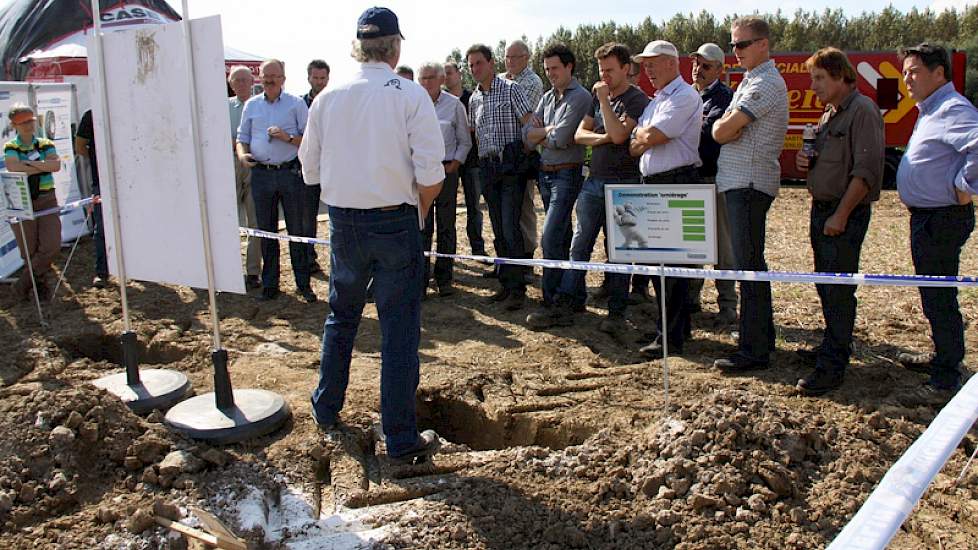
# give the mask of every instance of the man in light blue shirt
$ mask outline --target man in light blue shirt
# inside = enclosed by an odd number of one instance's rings
[[[911,251],[916,273],[922,275],[958,276],[960,253],[976,224],[971,195],[978,193],[978,110],[955,89],[951,81],[951,66],[947,50],[925,43],[903,51],[903,76],[910,95],[918,104],[919,116],[897,173],[897,187],[901,199],[910,211]],[[930,323],[935,351],[933,357],[901,353],[901,361],[910,369],[931,375],[921,392],[925,401],[942,401],[950,398],[960,385],[960,364],[965,356],[964,327],[957,299],[957,288],[919,288],[924,313]]]
[[[259,229],[275,233],[278,229],[278,208],[281,203],[289,235],[303,235],[302,217],[305,191],[297,158],[308,115],[308,108],[301,98],[284,92],[284,63],[272,58],[262,63],[259,73],[265,93],[253,97],[245,104],[237,134],[237,156],[241,163],[252,169],[252,194],[255,204]],[[262,242],[262,293],[259,299],[263,301],[275,299],[279,294],[279,241],[265,238]],[[317,298],[310,286],[310,269],[306,245],[289,242],[290,252],[297,290],[306,303],[316,302]]]

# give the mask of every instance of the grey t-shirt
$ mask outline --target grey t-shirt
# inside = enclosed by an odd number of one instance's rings
[[[591,177],[602,179],[640,178],[639,159],[631,156],[629,152],[629,144],[628,141],[620,145],[608,144],[593,147],[590,168]],[[650,100],[637,86],[629,86],[625,92],[618,96],[611,98],[611,104],[614,111],[620,118],[623,113],[637,122]],[[606,133],[600,106],[598,99],[592,96],[592,111],[591,115],[594,119],[593,129],[595,133]]]

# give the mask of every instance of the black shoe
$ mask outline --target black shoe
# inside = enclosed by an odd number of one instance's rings
[[[314,262],[310,264],[310,274],[315,274],[322,273],[323,271],[322,267],[317,263],[319,262]]]
[[[93,278],[92,286],[99,289],[103,289],[107,287],[109,283],[109,275],[105,274],[98,274]]]
[[[809,396],[819,396],[840,387],[844,380],[844,370],[831,371],[817,368],[807,376],[799,380],[796,387],[802,394]]]
[[[933,369],[931,362],[933,355],[929,353],[918,353],[900,352],[897,357],[897,361],[902,364],[905,368],[914,372],[925,374],[931,374]]]
[[[426,430],[419,435],[417,443],[415,447],[407,452],[396,456],[389,456],[391,461],[401,465],[413,465],[424,462],[438,452],[441,446],[441,441],[435,430]]]
[[[437,291],[439,297],[448,297],[454,295],[456,291],[451,281],[446,282],[437,284]]]
[[[501,302],[505,301],[510,295],[510,289],[500,288],[488,298],[489,303]]]
[[[299,288],[298,292],[305,302],[310,304],[318,302],[318,298],[310,287],[303,288]]]
[[[521,309],[524,307],[526,298],[525,291],[510,291],[509,295],[504,302],[504,307],[506,311],[516,311]]]
[[[256,289],[261,288],[261,283],[259,277],[256,275],[246,275],[244,280],[245,284],[246,290],[252,290]]]
[[[261,293],[257,300],[263,302],[275,300],[279,296],[280,292],[278,288],[272,288],[263,288]]]
[[[718,359],[714,361],[714,368],[729,372],[739,372],[753,370],[760,370],[767,369],[771,364],[767,361],[758,361],[747,358],[742,355],[737,354],[726,358]]]
[[[714,329],[724,329],[730,326],[736,325],[738,318],[736,308],[728,307],[721,307],[714,321]]]

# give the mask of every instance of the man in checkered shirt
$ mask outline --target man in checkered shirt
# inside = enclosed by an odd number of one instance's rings
[[[726,112],[715,124],[712,133],[715,140],[722,145],[718,161],[717,188],[725,197],[731,242],[735,258],[735,270],[767,271],[764,249],[767,212],[778,193],[780,184],[780,168],[779,159],[788,125],[788,108],[785,82],[770,58],[769,26],[764,20],[754,17],[736,19],[732,24],[730,45],[741,66],[747,71]],[[770,352],[776,347],[770,282],[740,282],[741,306],[738,351],[730,357],[716,360],[715,367],[729,371],[742,371],[769,367]]]
[[[472,74],[478,85],[471,95],[469,106],[469,125],[474,131],[478,146],[479,160],[483,189],[494,234],[495,254],[500,257],[525,258],[524,238],[519,221],[525,194],[526,180],[520,177],[524,156],[521,129],[532,117],[533,108],[517,84],[498,77],[494,71],[491,49],[484,45],[476,44],[469,48],[466,55]],[[499,272],[500,289],[490,298],[494,302],[503,302],[507,310],[514,311],[522,308],[525,302],[525,283],[522,267],[514,265],[501,265]]]

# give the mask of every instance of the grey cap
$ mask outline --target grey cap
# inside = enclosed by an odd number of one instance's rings
[[[715,43],[703,43],[696,51],[691,53],[690,56],[698,56],[710,61],[723,64],[725,57],[723,50]]]

